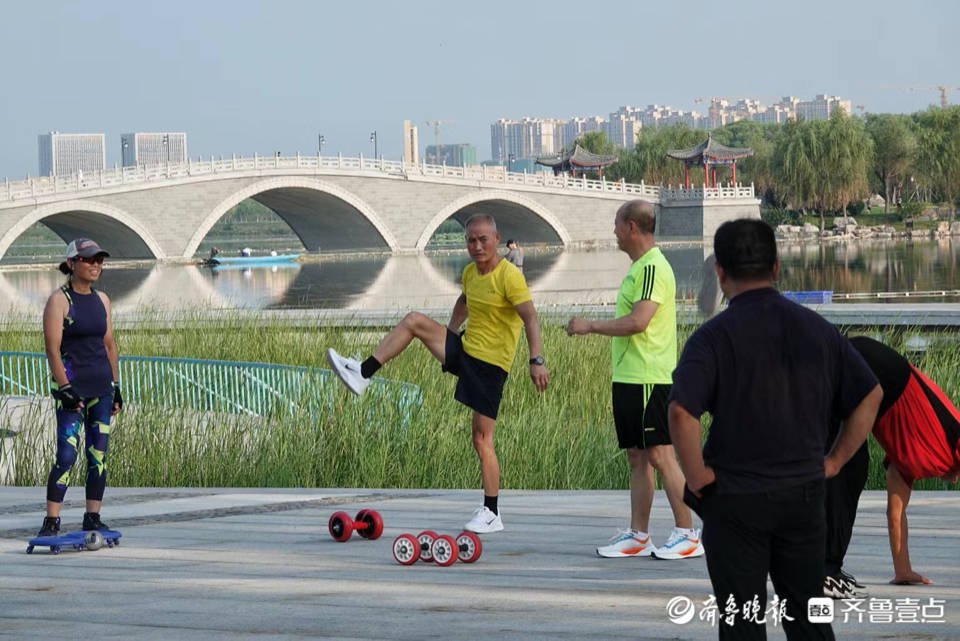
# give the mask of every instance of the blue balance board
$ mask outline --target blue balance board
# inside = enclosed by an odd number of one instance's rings
[[[35,537],[28,541],[27,553],[31,555],[35,547],[49,547],[52,554],[59,554],[63,548],[72,548],[78,550],[84,550],[84,541],[87,531],[75,531],[55,536]],[[112,547],[119,544],[119,540],[122,535],[119,531],[106,529],[108,530],[99,530],[100,534],[104,537],[107,547]]]

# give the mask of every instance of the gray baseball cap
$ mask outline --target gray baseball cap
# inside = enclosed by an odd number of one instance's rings
[[[59,267],[62,272],[69,273],[69,269],[66,262],[67,259],[73,259],[78,257],[89,258],[97,256],[109,257],[109,252],[105,251],[93,240],[86,238],[73,239],[67,246],[64,255],[64,260]]]

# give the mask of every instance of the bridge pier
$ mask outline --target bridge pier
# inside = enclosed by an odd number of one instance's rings
[[[690,190],[694,194],[684,197],[665,198],[660,202],[658,221],[658,236],[667,239],[676,239],[685,238],[711,240],[718,227],[724,222],[740,218],[760,218],[760,201],[754,197],[744,198],[705,198],[698,193],[704,190]]]

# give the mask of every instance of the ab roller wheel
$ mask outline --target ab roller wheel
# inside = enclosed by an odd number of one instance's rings
[[[449,535],[438,535],[431,531],[423,531],[415,537],[410,534],[402,534],[395,539],[393,547],[394,560],[403,565],[411,565],[418,560],[426,562],[433,562],[443,567],[451,565],[458,560],[465,563],[473,563],[482,555],[482,545],[478,536],[471,532],[463,532],[455,538]]]

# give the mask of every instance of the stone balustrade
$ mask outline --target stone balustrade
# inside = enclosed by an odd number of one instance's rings
[[[713,188],[670,188],[622,181],[594,180],[563,175],[556,176],[551,172],[510,172],[499,166],[478,166],[466,167],[426,164],[409,165],[400,161],[378,158],[308,155],[270,156],[236,157],[130,167],[118,167],[99,172],[77,173],[63,176],[30,177],[20,181],[6,181],[0,187],[0,204],[31,199],[142,184],[155,186],[159,183],[199,177],[209,177],[241,172],[316,174],[354,173],[375,174],[408,178],[439,179],[445,182],[468,181],[486,186],[529,186],[564,192],[572,191],[629,194],[659,202],[666,200],[708,200],[754,198],[754,187],[737,185]]]

